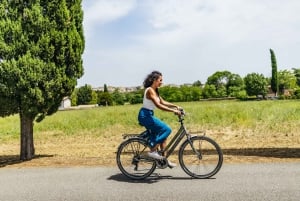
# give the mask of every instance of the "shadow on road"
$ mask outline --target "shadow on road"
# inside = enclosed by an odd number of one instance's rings
[[[152,175],[142,180],[134,180],[127,177],[121,173],[114,175],[111,176],[107,179],[110,180],[114,180],[119,182],[134,183],[143,183],[150,184],[158,182],[161,180],[191,180],[196,179],[188,176],[184,177],[177,177],[167,175],[163,175],[163,176],[158,173],[155,173],[155,171]],[[207,178],[210,180],[216,178]]]
[[[133,183],[144,183],[149,184],[158,182],[158,180],[160,180],[159,176],[151,176],[143,180],[133,180],[120,173],[119,174],[113,175],[108,178],[108,180],[112,180],[120,182]]]
[[[0,168],[3,167],[8,166],[6,165],[11,165],[18,164],[24,162],[24,160],[21,160],[19,155],[3,155],[5,156],[0,156]],[[53,155],[38,155],[36,156],[32,159],[30,160],[32,160],[40,158],[49,157],[53,157]]]

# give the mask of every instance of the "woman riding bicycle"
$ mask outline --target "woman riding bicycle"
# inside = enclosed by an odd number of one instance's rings
[[[141,125],[145,127],[150,133],[149,140],[149,144],[151,148],[150,152],[148,154],[149,157],[157,159],[162,159],[163,157],[157,151],[159,145],[162,151],[165,148],[166,144],[166,139],[171,133],[171,128],[165,123],[156,117],[154,115],[154,110],[156,107],[164,111],[168,111],[180,115],[181,113],[179,110],[180,107],[164,100],[159,94],[158,88],[162,85],[162,74],[158,71],[154,71],[148,75],[144,81],[143,85],[145,89],[144,94],[143,101],[143,105],[139,112],[138,116],[138,120]],[[170,168],[174,167],[177,165],[169,161],[168,162]]]

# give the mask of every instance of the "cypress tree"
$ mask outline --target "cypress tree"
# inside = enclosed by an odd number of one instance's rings
[[[276,97],[278,90],[279,92],[278,77],[276,57],[274,52],[271,48],[270,50],[271,58],[272,71],[271,84],[271,88],[275,95]]]

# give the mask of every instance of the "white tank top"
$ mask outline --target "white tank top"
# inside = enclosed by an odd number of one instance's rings
[[[143,100],[143,108],[150,109],[148,110],[153,110],[157,107],[156,106],[151,99],[148,99],[146,95],[147,92],[150,87],[149,87],[145,90]],[[159,97],[157,95],[157,100],[160,101]]]

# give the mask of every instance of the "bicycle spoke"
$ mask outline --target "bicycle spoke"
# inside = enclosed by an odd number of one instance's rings
[[[147,159],[146,151],[145,151],[148,147],[145,141],[140,139],[135,138],[137,139],[130,139],[121,144],[119,148],[118,147],[117,158],[117,163],[119,168],[122,172],[123,173],[130,178],[135,179],[142,179],[150,175],[155,170],[156,164],[151,160]]]
[[[192,145],[187,141],[183,144],[179,154],[179,160],[182,167],[185,172],[190,175],[194,177],[201,178],[207,178],[212,176],[218,172],[222,164],[223,157],[220,149],[216,143],[210,139],[206,137],[197,137],[192,139],[191,138]]]

